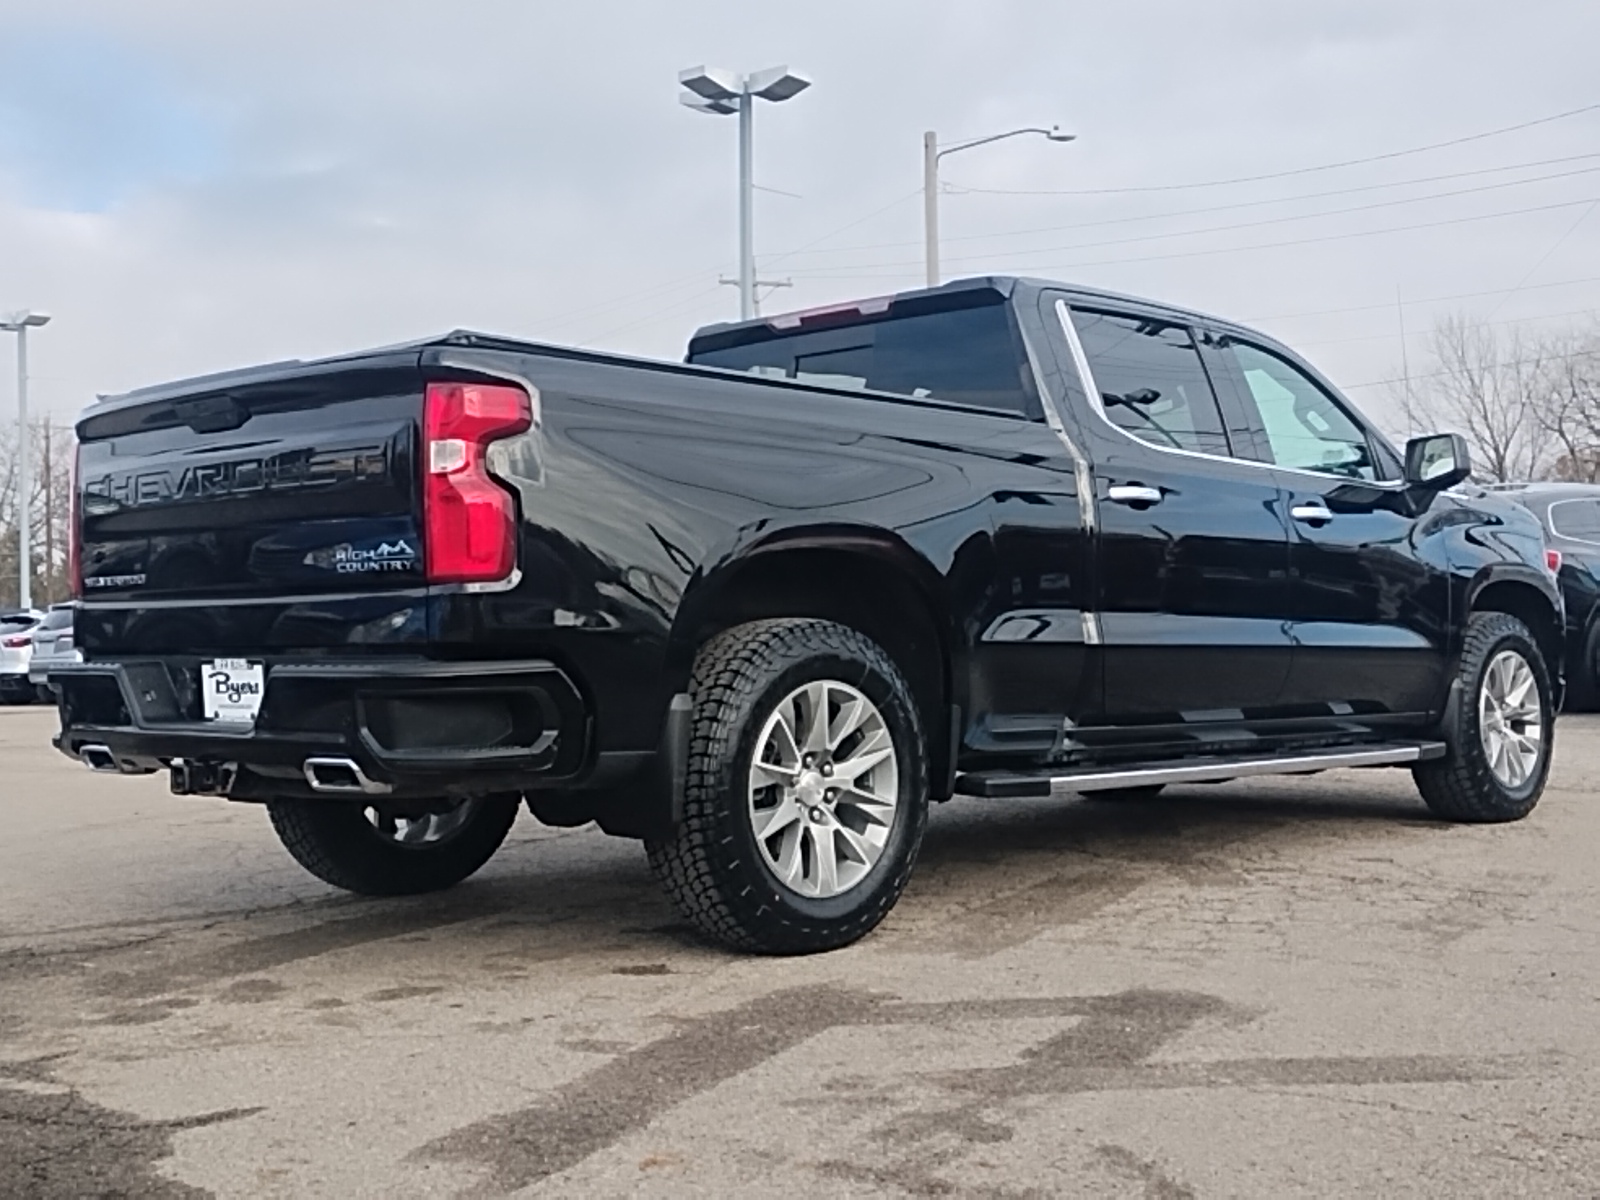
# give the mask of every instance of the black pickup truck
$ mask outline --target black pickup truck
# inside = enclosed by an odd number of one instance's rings
[[[283,363],[138,391],[96,403],[78,423],[79,664],[56,672],[64,752],[103,772],[169,772],[173,791],[264,803],[288,851],[324,881],[365,894],[419,893],[459,882],[491,857],[524,802],[539,820],[640,838],[672,898],[703,931],[735,947],[786,954],[841,946],[874,927],[908,882],[932,799],[1089,793],[1132,801],[1172,784],[1356,766],[1407,766],[1429,807],[1447,820],[1506,821],[1529,813],[1545,784],[1561,687],[1562,607],[1537,520],[1520,506],[1470,487],[1466,444],[1450,433],[1413,440],[1401,454],[1308,364],[1268,336],[1180,308],[1047,282],[985,277],[863,302],[700,330],[680,365],[465,333],[315,362]]]

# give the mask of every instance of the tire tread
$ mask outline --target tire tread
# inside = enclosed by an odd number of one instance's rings
[[[1521,640],[1539,684],[1545,710],[1546,750],[1540,770],[1547,773],[1550,757],[1549,740],[1553,735],[1553,713],[1549,711],[1549,680],[1536,640],[1521,620],[1501,612],[1479,612],[1469,618],[1458,671],[1458,691],[1442,731],[1451,751],[1442,759],[1417,766],[1412,773],[1421,796],[1431,811],[1448,820],[1467,823],[1487,823],[1517,820],[1530,813],[1542,793],[1543,779],[1523,799],[1508,795],[1495,778],[1479,745],[1476,723],[1476,685],[1490,653],[1510,637]],[[1474,695],[1469,698],[1464,685],[1471,681]]]
[[[725,828],[729,776],[739,734],[737,715],[775,673],[798,655],[827,651],[863,659],[896,685],[901,696],[910,696],[900,672],[888,655],[865,635],[845,626],[818,619],[778,619],[753,622],[724,631],[706,643],[694,663],[690,687],[695,702],[682,821],[673,840],[646,843],[650,866],[681,913],[703,933],[732,948],[755,953],[789,954],[831,949],[858,939],[879,923],[898,898],[912,870],[920,838],[920,826],[891,886],[880,890],[876,901],[843,924],[807,921],[765,905],[733,867],[727,851],[733,835]],[[913,780],[908,816],[921,822],[926,788],[924,757],[917,754],[918,777]],[[922,738],[915,705],[906,704],[916,739]]]

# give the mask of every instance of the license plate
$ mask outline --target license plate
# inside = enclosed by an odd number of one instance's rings
[[[261,707],[265,684],[264,663],[235,659],[219,659],[202,663],[200,674],[204,715],[207,720],[253,723]]]

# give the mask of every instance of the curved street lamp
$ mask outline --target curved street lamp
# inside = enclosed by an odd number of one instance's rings
[[[945,156],[989,143],[1025,135],[1040,135],[1053,142],[1069,142],[1075,140],[1076,134],[1062,133],[1057,125],[1047,129],[1040,127],[1025,127],[953,144],[943,148],[938,147],[936,134],[932,131],[925,132],[923,141],[924,153],[924,195],[926,280],[929,287],[938,287],[940,282],[938,215],[938,163]]]

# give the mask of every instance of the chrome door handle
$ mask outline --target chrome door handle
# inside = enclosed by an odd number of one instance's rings
[[[1159,488],[1137,485],[1114,485],[1109,487],[1107,495],[1111,502],[1135,506],[1147,506],[1160,503],[1164,495]]]
[[[1295,520],[1310,524],[1324,524],[1333,520],[1333,514],[1321,501],[1294,505],[1290,510],[1290,515]]]

